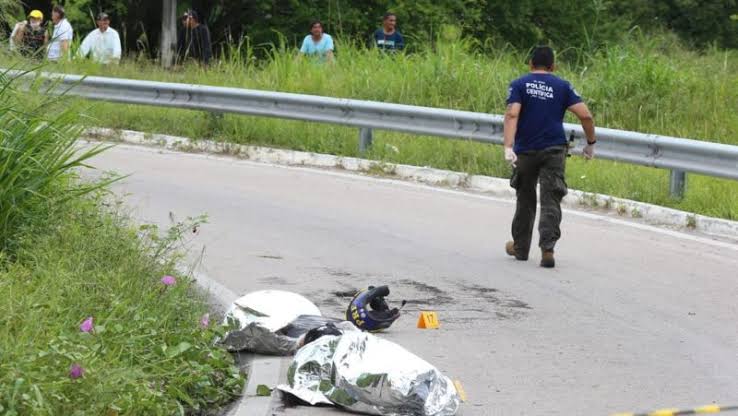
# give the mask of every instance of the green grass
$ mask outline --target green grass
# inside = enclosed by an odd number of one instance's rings
[[[459,41],[411,55],[389,58],[373,50],[341,44],[336,65],[321,65],[295,58],[293,52],[282,47],[272,48],[265,59],[253,58],[263,55],[246,46],[231,51],[230,58],[217,63],[207,70],[193,66],[164,71],[148,62],[128,62],[116,67],[103,67],[83,62],[71,62],[48,67],[53,71],[283,91],[458,109],[501,114],[503,110],[508,82],[526,71],[523,54],[508,48],[481,52],[469,42]],[[635,31],[626,42],[593,52],[563,50],[559,73],[574,83],[593,110],[599,126],[661,134],[738,145],[738,75],[731,69],[738,65],[738,52],[713,49],[701,52],[689,51],[671,36],[644,37]],[[308,123],[228,115],[220,120],[202,112],[97,103],[88,110],[94,125],[286,148],[350,156],[358,155],[356,129]],[[602,161],[586,162],[573,158],[568,168],[568,183],[574,188],[668,206],[697,213],[738,220],[738,182],[690,175],[684,199],[675,200],[668,197],[668,172]],[[499,147],[389,132],[376,132],[375,146],[365,157],[386,161],[427,166],[503,177],[509,174]]]
[[[225,404],[240,393],[242,380],[230,354],[212,344],[221,329],[213,324],[207,330],[200,327],[200,319],[208,310],[208,304],[191,279],[178,275],[175,286],[165,287],[160,280],[164,275],[174,274],[172,258],[166,255],[172,240],[140,238],[141,231],[115,213],[102,213],[100,202],[82,201],[69,204],[46,222],[28,229],[13,262],[3,262],[0,270],[0,413],[8,415],[74,415],[137,414],[158,415],[193,414]],[[80,364],[85,370],[84,377],[75,380],[70,377],[70,366]],[[91,315],[95,328],[93,333],[80,332],[80,324]]]
[[[224,329],[216,325],[201,326],[200,320],[208,310],[207,300],[188,276],[178,276],[175,286],[164,286],[162,276],[175,274],[175,264],[180,258],[177,248],[184,233],[189,232],[189,223],[178,224],[162,236],[154,227],[134,227],[102,191],[108,182],[81,183],[75,175],[86,159],[101,149],[79,150],[74,145],[79,130],[76,109],[69,101],[57,99],[26,100],[28,94],[16,92],[0,79],[0,208],[2,231],[0,235],[0,415],[152,415],[199,414],[228,402],[240,393],[243,382],[230,354],[212,344]],[[94,331],[82,333],[80,323],[93,316]],[[84,376],[73,379],[70,371],[73,364],[84,368]]]
[[[92,191],[101,185],[84,186],[68,179],[73,171],[105,148],[99,146],[80,152],[74,147],[81,128],[72,122],[76,117],[74,106],[52,115],[47,114],[50,108],[64,106],[59,104],[60,99],[44,99],[39,103],[32,103],[21,93],[13,90],[14,84],[3,80],[0,73],[0,132],[2,140],[0,144],[0,249],[12,249],[15,232],[32,218],[37,207],[57,204]]]

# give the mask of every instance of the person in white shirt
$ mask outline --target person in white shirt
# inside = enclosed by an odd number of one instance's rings
[[[64,7],[56,5],[52,11],[52,21],[54,25],[52,37],[50,41],[47,58],[51,61],[57,61],[64,56],[68,56],[68,54],[73,36],[73,29],[72,27],[65,17]]]
[[[84,58],[90,55],[94,61],[102,64],[117,63],[120,61],[122,51],[120,39],[118,32],[110,27],[110,19],[108,15],[104,13],[99,13],[96,20],[98,28],[88,34],[83,41],[79,50],[79,56]]]

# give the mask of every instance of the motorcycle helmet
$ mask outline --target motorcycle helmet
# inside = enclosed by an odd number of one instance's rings
[[[346,319],[363,331],[380,331],[389,328],[400,315],[400,310],[397,308],[390,309],[384,298],[391,293],[387,285],[377,287],[371,286],[367,289],[359,291],[351,301],[346,313]]]

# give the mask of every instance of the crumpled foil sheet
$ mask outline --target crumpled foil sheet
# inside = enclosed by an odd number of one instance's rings
[[[250,293],[234,301],[225,316],[225,323],[238,328],[228,332],[221,342],[229,351],[245,351],[268,355],[291,355],[299,348],[302,336],[311,329],[325,325],[330,322],[337,322],[337,320],[322,317],[319,309],[310,301],[298,294],[290,292],[271,290]]]
[[[452,381],[430,364],[396,344],[364,332],[346,332],[339,336],[324,336],[304,346],[298,350],[288,371],[288,385],[281,385],[277,388],[310,404],[335,404],[353,412],[385,416],[451,416],[457,413],[461,401]]]
[[[306,315],[301,315],[285,326],[276,330],[266,321],[252,321],[242,328],[238,330],[229,331],[222,343],[228,351],[244,351],[267,355],[292,355],[302,346],[304,337],[312,329],[324,328],[329,324],[342,333],[349,331],[358,331],[358,329],[349,322],[320,316]]]

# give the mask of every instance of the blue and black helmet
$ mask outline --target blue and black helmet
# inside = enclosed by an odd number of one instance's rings
[[[380,331],[389,328],[400,315],[400,310],[397,308],[390,309],[384,298],[390,294],[389,286],[382,286],[376,287],[370,286],[369,288],[358,292],[351,301],[346,313],[346,319],[351,322],[360,329],[366,331]]]

